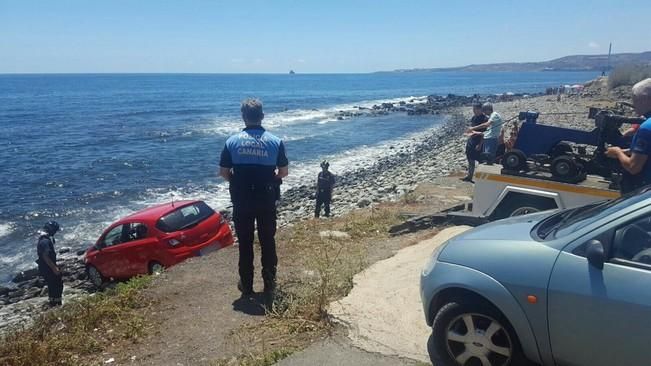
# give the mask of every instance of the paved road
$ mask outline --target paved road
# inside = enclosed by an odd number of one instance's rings
[[[426,344],[431,331],[425,322],[420,298],[419,287],[420,271],[425,265],[434,249],[449,239],[468,229],[468,227],[458,226],[445,229],[434,237],[400,250],[392,257],[375,263],[353,278],[354,287],[346,297],[331,304],[329,312],[335,319],[347,327],[351,344],[364,350],[389,356],[397,356],[429,363]]]
[[[350,345],[348,340],[342,337],[334,337],[321,342],[316,343],[301,352],[294,354],[278,363],[279,366],[302,366],[306,365],[317,366],[347,366],[351,365],[360,366],[415,366],[424,364],[416,361],[400,358],[393,356],[386,356],[361,350]]]

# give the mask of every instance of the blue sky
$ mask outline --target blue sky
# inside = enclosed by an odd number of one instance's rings
[[[279,72],[284,73],[291,69],[301,72],[366,72],[407,68],[457,66],[474,63],[545,60],[572,54],[606,53],[611,40],[615,52],[634,52],[651,50],[651,1],[557,1],[483,1],[305,0],[191,1],[139,0],[0,0],[0,73],[29,72]]]

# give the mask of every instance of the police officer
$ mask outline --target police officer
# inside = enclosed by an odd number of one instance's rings
[[[253,241],[255,225],[257,224],[258,237],[261,245],[261,258],[265,300],[268,304],[272,300],[275,288],[277,259],[275,242],[276,224],[276,205],[278,181],[288,175],[288,162],[282,140],[265,130],[261,124],[264,117],[261,100],[256,99],[246,99],[241,106],[241,114],[245,124],[244,130],[228,139],[221,154],[220,165],[220,175],[229,182],[229,189],[233,206],[233,219],[239,243],[239,270],[240,280],[237,287],[245,298],[253,295],[254,261]]]
[[[60,306],[62,303],[62,297],[63,287],[62,274],[56,263],[56,253],[54,247],[55,242],[54,235],[58,232],[60,228],[58,223],[54,221],[49,221],[44,226],[41,234],[38,239],[37,250],[38,257],[37,262],[40,275],[45,279],[48,288],[49,306]]]
[[[633,182],[625,187],[623,186],[623,194],[635,188],[651,184],[651,161],[648,159],[651,154],[651,77],[634,85],[632,90],[633,98],[633,103],[636,113],[645,117],[646,121],[642,123],[633,138],[631,145],[630,152],[623,150],[619,147],[609,147],[606,153],[607,156],[618,160],[624,170],[624,174],[631,174],[629,180]]]
[[[317,219],[320,216],[321,206],[324,205],[325,216],[328,217],[330,216],[330,205],[332,198],[332,193],[335,182],[335,176],[329,170],[329,164],[327,161],[323,161],[321,164],[322,171],[318,174],[317,183],[316,205],[315,216]]]

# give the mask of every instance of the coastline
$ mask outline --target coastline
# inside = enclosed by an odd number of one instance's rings
[[[427,108],[421,109],[421,114],[438,114],[446,116],[446,120],[439,125],[422,132],[401,144],[389,146],[393,153],[371,162],[367,166],[338,175],[332,205],[333,216],[342,216],[354,210],[385,202],[397,201],[404,195],[410,193],[422,182],[430,182],[441,176],[447,176],[466,169],[465,146],[466,138],[463,134],[471,113],[470,104],[479,98],[483,101],[497,98],[495,97],[441,97],[431,96]],[[20,278],[15,288],[0,288],[0,334],[16,325],[26,325],[34,315],[42,312],[41,305],[45,291],[43,281],[33,272],[28,271],[27,275]],[[592,97],[568,97],[558,103],[555,96],[540,96],[525,98],[521,95],[510,101],[493,101],[496,109],[507,120],[521,110],[534,110],[578,113],[557,122],[563,125],[583,127],[588,126],[586,100],[593,101]],[[283,193],[278,212],[279,227],[291,226],[295,222],[312,218],[314,213],[314,192],[313,181],[287,190]],[[66,291],[63,295],[68,299],[94,292],[85,280],[81,252],[73,253],[68,252],[62,262],[64,269]],[[397,105],[377,106],[388,113],[406,113]],[[450,98],[447,103],[440,101]]]

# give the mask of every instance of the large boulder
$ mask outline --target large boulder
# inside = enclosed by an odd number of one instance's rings
[[[19,283],[31,280],[37,277],[39,274],[38,268],[34,268],[18,273],[12,280],[12,282],[17,283]]]

